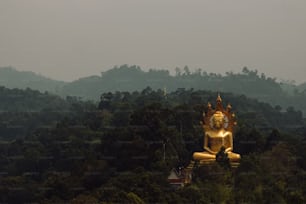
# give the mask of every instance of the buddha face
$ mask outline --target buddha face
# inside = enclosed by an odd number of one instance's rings
[[[221,129],[223,126],[224,120],[224,116],[222,112],[218,111],[215,113],[214,114],[212,120],[213,124],[212,124],[215,129]]]

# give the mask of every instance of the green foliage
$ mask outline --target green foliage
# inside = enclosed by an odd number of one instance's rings
[[[129,192],[127,195],[127,199],[128,203],[137,204],[143,204],[145,203],[139,196],[132,192]]]
[[[231,102],[238,119],[238,126],[235,133],[234,152],[240,153],[242,157],[240,165],[237,169],[230,168],[226,153],[222,150],[218,153],[217,162],[207,166],[196,166],[193,171],[193,183],[181,188],[175,189],[168,183],[167,178],[171,169],[185,167],[189,164],[193,151],[202,151],[203,131],[200,122],[208,101],[214,101],[218,93],[205,91],[179,89],[166,95],[162,90],[155,90],[148,87],[140,92],[112,92],[103,93],[99,104],[83,101],[76,97],[67,97],[65,100],[47,93],[43,94],[35,91],[2,88],[0,94],[1,99],[0,106],[9,110],[0,113],[1,146],[0,151],[0,202],[7,203],[39,202],[46,203],[215,203],[304,203],[306,198],[305,165],[305,127],[302,116],[293,109],[283,112],[265,103],[228,93],[221,93],[225,102]],[[15,94],[22,95],[23,99],[10,97]],[[299,125],[287,128],[287,124]],[[184,73],[180,76],[187,77],[188,73]],[[136,67],[134,72],[140,72]],[[153,73],[164,75],[168,73]]]

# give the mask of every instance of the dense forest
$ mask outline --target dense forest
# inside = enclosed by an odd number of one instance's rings
[[[230,102],[237,116],[238,124],[235,130],[234,151],[242,155],[242,159],[238,168],[230,168],[219,161],[208,167],[196,166],[193,171],[193,182],[181,188],[173,188],[166,179],[173,168],[179,169],[187,166],[192,158],[193,151],[202,151],[203,131],[199,122],[208,102],[214,103],[218,92],[187,88],[182,88],[167,92],[156,87],[131,92],[125,91],[101,92],[97,103],[70,96],[64,99],[58,96],[29,89],[23,90],[0,87],[0,203],[169,203],[306,203],[306,122],[301,111],[297,110],[292,106],[284,110],[278,105],[272,105],[249,98],[244,95],[220,91],[224,105]],[[277,92],[272,86],[270,92]]]
[[[187,66],[175,69],[175,75],[170,75],[169,70],[157,69],[152,69],[148,71],[144,71],[138,66],[134,66],[122,65],[101,73],[101,76],[91,76],[79,79],[72,82],[64,82],[52,80],[38,75],[31,72],[19,72],[11,68],[0,68],[0,85],[10,88],[23,88],[27,87],[42,91],[47,91],[64,97],[69,96],[75,96],[83,98],[85,100],[91,100],[98,101],[101,93],[105,92],[128,91],[126,92],[140,91],[148,86],[155,90],[161,89],[170,92],[175,91],[180,88],[199,90],[206,90],[220,92],[229,92],[237,94],[242,94],[260,101],[272,104],[274,106],[278,106],[284,111],[290,107],[300,110],[306,115],[306,88],[305,84],[296,85],[292,82],[278,82],[276,78],[268,77],[263,73],[260,73],[256,70],[250,70],[245,66],[240,73],[227,72],[223,75],[214,73],[208,73],[200,68],[192,72]]]

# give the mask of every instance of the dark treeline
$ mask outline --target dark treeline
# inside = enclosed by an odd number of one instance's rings
[[[184,167],[190,163],[193,151],[201,151],[203,140],[203,131],[199,123],[208,101],[214,104],[217,94],[216,92],[181,89],[168,93],[161,89],[155,90],[148,88],[141,91],[127,92],[108,92],[101,95],[99,104],[85,102],[74,97],[64,99],[45,93],[34,91],[2,88],[0,95],[1,120],[0,167],[0,203],[24,203],[29,202],[52,203],[184,203],[306,203],[305,163],[306,128],[302,113],[292,107],[284,111],[279,108],[244,96],[221,92],[224,105],[230,102],[238,120],[234,141],[234,150],[242,155],[241,163],[237,170],[225,168],[217,163],[207,168],[203,167],[194,169],[193,183],[178,189],[173,189],[167,181],[167,177],[172,168]],[[10,131],[19,131],[16,135]]]

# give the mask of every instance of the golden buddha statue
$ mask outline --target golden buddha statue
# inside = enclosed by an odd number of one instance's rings
[[[225,110],[223,109],[221,96],[218,94],[216,108],[217,109],[213,110],[210,103],[208,103],[208,109],[206,114],[203,114],[203,119],[204,119],[202,123],[205,134],[204,135],[204,152],[195,152],[193,155],[193,159],[202,163],[207,163],[212,162],[216,160],[216,155],[221,149],[223,147],[230,161],[234,163],[240,161],[240,155],[233,152],[233,128],[236,124],[235,119],[235,114],[231,112],[231,107],[229,104]]]

